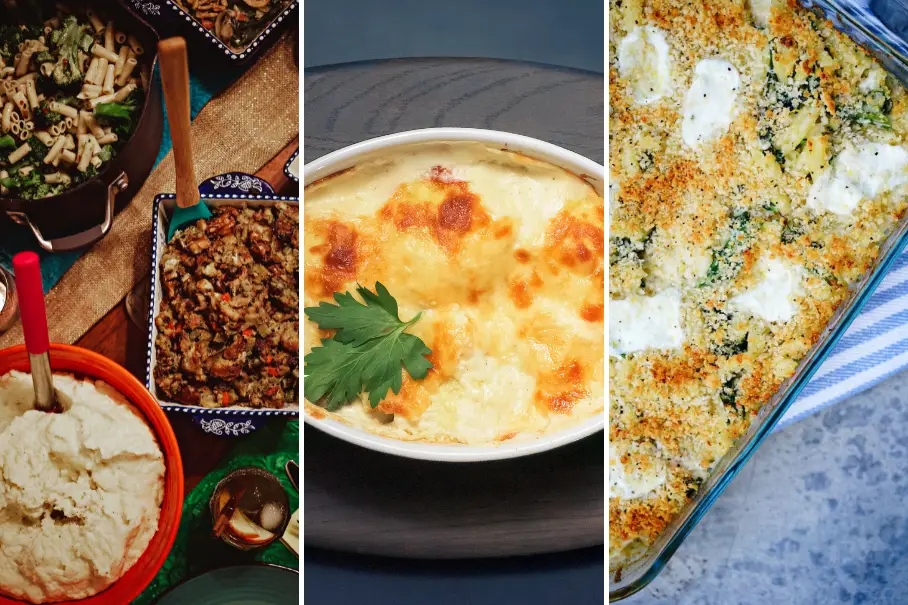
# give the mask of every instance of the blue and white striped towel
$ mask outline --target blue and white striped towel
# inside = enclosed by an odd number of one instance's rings
[[[888,377],[908,368],[908,250],[893,263],[889,272],[860,313],[779,423],[777,429],[867,389]],[[814,3],[820,6],[832,4],[850,15],[904,56],[908,57],[908,0],[840,0],[833,2],[820,0]],[[853,30],[827,11],[827,16],[859,42],[865,42],[866,36]]]
[[[908,367],[908,252],[904,252],[893,264],[889,272],[860,313],[782,419],[777,428],[788,424],[869,388],[884,379]]]

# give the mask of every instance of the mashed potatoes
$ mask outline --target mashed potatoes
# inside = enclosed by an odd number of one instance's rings
[[[34,396],[30,376],[17,371],[0,377],[0,593],[35,603],[82,599],[102,591],[125,574],[141,556],[156,531],[160,514],[165,467],[162,454],[149,427],[109,385],[55,375],[55,384],[65,411],[60,414],[49,414],[32,410]]]

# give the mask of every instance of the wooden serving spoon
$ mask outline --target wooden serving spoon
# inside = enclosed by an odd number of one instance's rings
[[[41,411],[52,413],[62,411],[55,392],[49,354],[49,338],[42,280],[38,254],[29,251],[20,253],[14,256],[13,261],[14,272],[20,307],[20,312],[35,394],[35,408]]]
[[[201,199],[195,172],[192,148],[188,62],[186,42],[183,37],[172,37],[160,41],[158,45],[158,59],[160,67],[165,102],[173,147],[176,190],[176,207],[169,223],[167,240],[171,240],[177,231],[202,219],[209,219],[213,215]]]

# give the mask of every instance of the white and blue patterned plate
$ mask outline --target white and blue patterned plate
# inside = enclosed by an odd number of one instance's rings
[[[277,409],[256,409],[234,406],[223,408],[209,408],[167,402],[158,394],[154,383],[155,351],[154,344],[157,332],[154,320],[161,301],[160,272],[159,261],[166,245],[167,223],[175,205],[175,194],[159,194],[153,202],[153,228],[152,232],[150,310],[148,324],[146,386],[165,411],[190,414],[203,431],[219,436],[232,437],[247,435],[264,425],[270,417],[299,418],[299,406]],[[210,207],[229,205],[267,206],[282,202],[299,205],[299,197],[275,196],[271,185],[259,178],[249,174],[234,172],[219,175],[207,180],[200,185],[200,192],[205,203]]]
[[[167,4],[194,29],[223,52],[226,56],[235,61],[243,61],[251,57],[259,50],[265,47],[272,36],[283,22],[293,13],[298,6],[298,0],[292,0],[288,6],[276,16],[246,48],[239,52],[234,51],[173,0],[165,0]]]

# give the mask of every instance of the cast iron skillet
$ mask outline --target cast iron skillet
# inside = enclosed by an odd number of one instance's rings
[[[97,176],[56,196],[35,200],[27,200],[0,196],[0,213],[4,213],[15,222],[29,227],[41,248],[50,252],[63,252],[87,247],[101,239],[109,232],[115,213],[127,205],[137,192],[151,171],[161,145],[163,126],[163,111],[158,87],[153,85],[146,93],[144,106],[135,132],[117,156],[105,165]],[[113,18],[118,25],[137,37],[145,47],[145,57],[149,57],[152,74],[157,61],[156,50],[159,36],[149,24],[121,3],[96,0],[87,2],[65,2],[70,6],[96,6],[102,14]],[[3,8],[0,4],[0,22],[4,16]],[[0,241],[5,226],[0,223]]]

